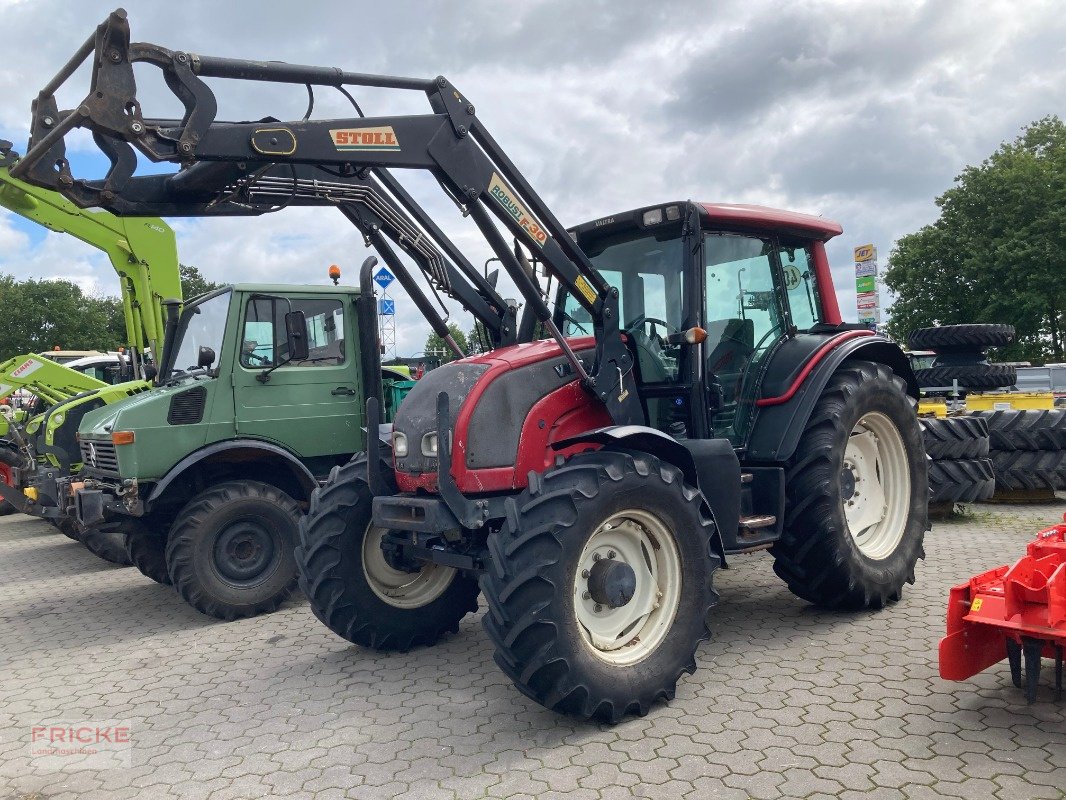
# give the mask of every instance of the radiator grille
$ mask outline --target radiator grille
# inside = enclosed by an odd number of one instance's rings
[[[90,440],[84,439],[79,442],[83,465],[91,468],[98,473],[106,473],[118,476],[118,464],[116,448],[112,442],[103,440]]]

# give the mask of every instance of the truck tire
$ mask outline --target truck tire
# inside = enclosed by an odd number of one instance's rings
[[[538,476],[532,474],[528,489],[508,502],[505,522],[500,530],[489,534],[490,565],[479,580],[489,609],[482,622],[495,647],[494,660],[521,692],[548,709],[614,724],[629,713],[645,715],[655,702],[672,700],[679,677],[696,669],[695,650],[709,635],[708,618],[717,598],[712,577],[721,560],[715,551],[716,525],[702,507],[702,494],[685,483],[680,470],[648,454],[602,451],[578,455]]]
[[[166,541],[165,528],[162,533],[152,530],[141,520],[135,519],[127,534],[125,545],[127,554],[131,562],[143,575],[160,584],[168,585],[172,583],[166,563]]]
[[[1015,331],[1014,326],[1003,324],[961,324],[917,329],[909,334],[907,342],[910,350],[933,350],[939,352],[964,351],[972,351],[1004,346],[1014,341]]]
[[[926,454],[933,460],[948,459],[970,459],[987,457],[990,445],[988,426],[982,418],[973,416],[962,416],[943,418],[920,418],[919,423],[922,429],[923,439]]]
[[[978,364],[970,366],[936,366],[929,368],[915,370],[915,377],[920,387],[927,388],[938,388],[951,387],[954,380],[961,389],[994,389],[1012,386],[1016,383],[1016,367],[996,364]]]
[[[48,521],[62,534],[75,541],[81,541],[82,529],[74,519],[69,517],[62,517],[64,518],[54,519],[49,518]]]
[[[339,636],[355,644],[379,650],[406,651],[414,647],[433,645],[446,633],[457,633],[460,619],[477,610],[478,582],[451,568],[427,563],[415,572],[396,569],[387,563],[380,545],[382,530],[372,526],[372,499],[367,480],[367,455],[359,452],[347,465],[334,467],[326,483],[312,494],[309,512],[299,523],[299,544],[296,551],[300,585],[316,617]],[[392,465],[383,463],[383,474],[391,484]]]
[[[291,595],[296,583],[296,568],[293,551],[301,509],[290,496],[274,486],[256,481],[242,480],[222,483],[197,495],[178,514],[169,533],[165,553],[170,579],[180,596],[193,607],[207,615],[228,621],[274,611]]]
[[[992,451],[992,458],[997,490],[1057,490],[1066,489],[1066,451],[1061,450],[1053,451]]]
[[[990,499],[995,491],[995,475],[991,458],[979,458],[977,459],[947,459],[930,462],[929,469],[930,504],[934,505],[946,503],[967,503],[978,502]]]
[[[859,361],[847,363],[831,378],[818,401],[786,470],[786,507],[783,536],[770,550],[775,559],[774,569],[794,594],[816,605],[838,609],[880,608],[901,598],[904,583],[913,583],[916,561],[924,557],[923,542],[925,531],[929,529],[927,461],[918,424],[903,380],[884,364]]]
[[[1001,451],[1046,451],[1066,450],[1066,410],[1002,410],[972,412],[970,417],[983,419],[988,427],[992,450]]]
[[[120,566],[131,566],[132,562],[126,551],[126,532],[129,528],[130,523],[125,520],[115,520],[106,522],[90,527],[81,527],[80,534],[80,540],[90,552],[104,560]]]

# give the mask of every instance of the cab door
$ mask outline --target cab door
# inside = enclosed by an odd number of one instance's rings
[[[770,236],[707,230],[703,235],[704,321],[707,337],[703,344],[704,375],[708,387],[711,436],[728,438],[736,447],[744,443],[754,417],[755,401],[767,356],[790,329],[781,290],[780,266],[776,243]]]
[[[245,300],[239,330],[238,352],[233,377],[237,435],[264,439],[280,444],[307,461],[316,474],[323,472],[342,457],[360,450],[363,444],[359,358],[353,315],[354,306],[351,296],[337,293],[329,296],[299,296],[251,295]],[[284,318],[287,311],[302,311],[306,317],[309,352],[307,360],[293,362],[288,359]]]

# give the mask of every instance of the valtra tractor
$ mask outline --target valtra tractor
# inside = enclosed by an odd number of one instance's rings
[[[903,352],[885,338],[841,321],[824,246],[842,228],[822,218],[764,208],[680,201],[652,205],[565,229],[477,117],[474,106],[446,80],[367,75],[326,68],[214,58],[130,41],[126,14],[114,12],[37,99],[31,149],[19,167],[23,179],[57,187],[75,202],[132,214],[164,201],[197,176],[225,173],[237,192],[265,165],[312,165],[344,175],[365,175],[396,198],[403,194],[386,168],[428,170],[484,237],[523,296],[523,312],[494,301],[494,286],[462,271],[426,277],[476,316],[489,340],[487,352],[442,366],[423,377],[403,400],[391,429],[331,476],[313,495],[296,550],[302,585],[316,616],[342,637],[365,646],[394,650],[433,644],[485,600],[484,624],[500,667],[531,699],[557,711],[612,721],[673,697],[678,677],[695,669],[695,651],[713,623],[714,571],[733,555],[769,549],[778,575],[803,600],[836,609],[879,608],[899,599],[923,553],[928,493],[925,455],[913,403],[918,390]],[[317,120],[246,122],[219,121],[210,78],[340,88],[368,86],[425,93],[431,114]],[[113,164],[103,180],[75,179],[62,153],[62,136],[77,126],[90,128]],[[186,110],[181,120],[143,115],[132,72],[136,61],[158,67]],[[87,58],[93,63],[92,91],[77,108],[59,113],[51,94]],[[134,176],[135,148],[152,160],[178,162],[183,170],[166,178]],[[378,431],[379,398],[368,399],[368,430]],[[403,269],[392,250],[373,240],[390,268]],[[550,278],[545,289],[533,264]]]

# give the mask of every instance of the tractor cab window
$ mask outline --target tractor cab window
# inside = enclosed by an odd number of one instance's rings
[[[799,244],[784,244],[778,249],[782,270],[783,280],[788,299],[793,324],[801,331],[805,331],[821,321],[820,304],[812,254],[809,247]]]
[[[706,285],[705,294],[705,325],[708,335],[704,345],[706,376],[717,396],[712,403],[712,425],[715,435],[728,437],[736,443],[743,438],[754,398],[754,379],[763,357],[784,332],[784,317],[779,295],[774,283],[773,246],[769,241],[757,237],[724,233],[710,233],[705,236]]]
[[[269,296],[258,296],[248,300],[244,321],[240,360],[242,366],[251,369],[298,366],[305,367],[341,365],[345,360],[345,335],[342,302],[334,299],[288,299]],[[290,311],[303,311],[306,319],[309,355],[307,360],[298,362],[288,361],[287,338],[285,327],[285,314]]]
[[[684,320],[684,296],[683,253],[680,231],[671,232],[624,234],[606,237],[587,249],[590,259],[607,283],[618,290],[623,332],[633,341],[641,384],[669,384],[678,381],[681,345],[669,343],[669,336],[681,331]],[[565,336],[593,335],[593,328],[590,316],[571,294],[564,299],[562,328]]]

